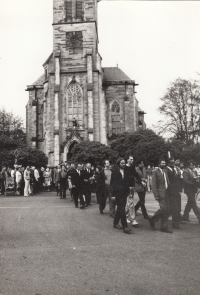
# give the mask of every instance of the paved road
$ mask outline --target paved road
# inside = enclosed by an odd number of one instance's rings
[[[0,251],[1,256],[0,265],[0,295],[86,295],[153,295],[184,295],[188,294],[195,295],[200,293],[200,226],[196,222],[195,216],[190,216],[195,223],[182,225],[183,230],[175,230],[172,235],[159,232],[161,231],[152,232],[148,224],[139,213],[138,219],[140,226],[133,230],[133,234],[127,235],[120,231],[112,228],[112,221],[107,212],[103,216],[99,214],[95,199],[92,206],[85,210],[76,209],[68,196],[68,200],[61,200],[52,193],[46,193],[37,196],[25,197],[0,196]],[[153,198],[152,194],[147,194],[147,209],[153,213],[157,205]]]

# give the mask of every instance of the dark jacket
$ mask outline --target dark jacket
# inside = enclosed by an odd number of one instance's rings
[[[76,189],[79,190],[83,188],[84,184],[84,174],[83,170],[80,170],[80,176],[79,173],[76,171],[78,170],[74,170],[72,174],[71,175],[71,182],[73,187],[74,185]]]
[[[168,187],[166,191],[166,195],[170,198],[176,198],[179,193],[179,183],[178,176],[173,168],[172,170],[168,167],[166,168],[166,172],[169,182]]]
[[[125,165],[124,172],[124,178],[122,178],[122,175],[119,168],[118,168],[112,172],[110,185],[111,185],[113,195],[117,198],[115,199],[121,199],[125,198],[129,195],[130,191],[129,189],[130,185],[130,172]]]

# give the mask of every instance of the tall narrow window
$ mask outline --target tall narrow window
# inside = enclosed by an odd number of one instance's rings
[[[81,86],[75,81],[72,81],[68,87],[67,90],[67,103],[68,123],[68,127],[73,127],[73,123],[74,119],[76,120],[78,127],[82,127],[83,125],[83,98]]]
[[[112,106],[111,111],[112,128],[112,134],[115,135],[121,134],[121,129],[120,112],[120,106],[118,102],[116,101],[115,101]]]
[[[77,0],[76,3],[76,19],[78,19],[82,20],[83,18],[83,4],[82,0]]]
[[[66,1],[65,0],[65,5],[66,17],[66,21],[71,21],[72,19],[72,1],[68,1],[70,0]]]

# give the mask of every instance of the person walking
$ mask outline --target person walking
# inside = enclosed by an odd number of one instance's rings
[[[161,232],[166,233],[171,233],[173,232],[168,230],[168,216],[167,218],[168,212],[166,196],[166,190],[168,186],[169,181],[165,170],[166,166],[166,164],[165,160],[160,160],[159,165],[159,167],[158,167],[153,170],[152,181],[152,190],[155,198],[158,202],[160,207],[149,220],[150,225],[153,230],[155,230],[155,223],[161,220]]]
[[[184,170],[183,175],[184,187],[184,191],[187,196],[188,199],[187,202],[182,219],[184,221],[189,221],[189,214],[191,210],[192,209],[198,220],[200,225],[200,210],[197,205],[195,197],[195,195],[197,191],[197,180],[198,178],[194,170],[194,163],[191,161],[189,161],[188,166],[188,168]]]
[[[176,229],[180,229],[180,211],[178,203],[179,201],[179,188],[180,190],[179,184],[180,186],[179,180],[179,176],[177,172],[175,170],[175,162],[173,158],[169,158],[169,163],[166,169],[166,173],[168,177],[169,182],[168,186],[166,190],[166,194],[168,202],[168,218],[171,214],[172,216],[172,227]]]
[[[92,170],[91,169],[91,163],[87,163],[86,166],[86,168],[84,170],[84,193],[86,201],[86,207],[91,206],[91,181],[93,180],[93,176],[94,174]]]
[[[49,167],[47,167],[46,170],[45,170],[43,175],[44,179],[44,186],[46,187],[46,191],[48,192],[50,191],[51,179],[51,173]]]
[[[111,202],[111,188],[110,184],[112,172],[110,169],[110,164],[109,160],[105,160],[104,163],[104,168],[99,174],[97,179],[98,187],[98,192],[99,208],[100,214],[103,214],[103,210],[105,209],[106,205],[107,197],[109,200],[110,210],[110,214],[113,214],[114,208],[113,209],[114,205],[112,200]]]
[[[65,167],[63,164],[61,167],[61,172],[60,170],[59,175],[60,191],[60,199],[66,199],[66,195],[67,185],[68,181],[67,183],[68,177],[66,169],[65,171]]]
[[[71,175],[71,179],[72,189],[73,196],[75,207],[78,208],[78,200],[80,200],[80,209],[84,209],[85,207],[85,202],[83,196],[84,177],[84,172],[82,171],[82,167],[81,163],[78,163],[75,170],[74,171]]]
[[[110,184],[115,198],[117,208],[116,213],[114,218],[113,227],[118,229],[122,229],[123,228],[124,233],[128,234],[132,231],[128,227],[126,217],[125,209],[127,200],[127,196],[129,195],[130,191],[129,187],[130,183],[130,175],[128,170],[126,166],[125,160],[121,158],[117,161],[118,168],[113,171],[111,176],[111,180]],[[122,228],[119,224],[120,219],[121,220]]]
[[[147,180],[147,188],[148,192],[151,192],[152,188],[152,173],[153,171],[150,165],[149,164],[146,170]]]
[[[138,163],[138,167],[136,168],[136,172],[138,173],[140,180],[135,179],[135,190],[138,194],[139,200],[135,206],[135,212],[137,212],[137,211],[140,207],[144,218],[145,219],[149,219],[145,205],[145,199],[147,187],[147,176],[143,161],[139,161]]]
[[[30,168],[31,167],[27,166],[24,172],[24,179],[25,183],[24,192],[24,196],[29,196],[30,193],[31,195],[30,181],[31,175]]]
[[[58,197],[60,189],[59,186],[60,186],[59,179],[59,173],[61,170],[60,165],[57,165],[56,169],[54,171],[54,177],[53,177],[56,190],[56,194]]]

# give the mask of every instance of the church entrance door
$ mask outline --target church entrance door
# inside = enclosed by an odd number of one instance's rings
[[[73,142],[69,147],[67,155],[67,159],[68,161],[72,158],[74,151],[75,146],[79,143],[75,142]]]

